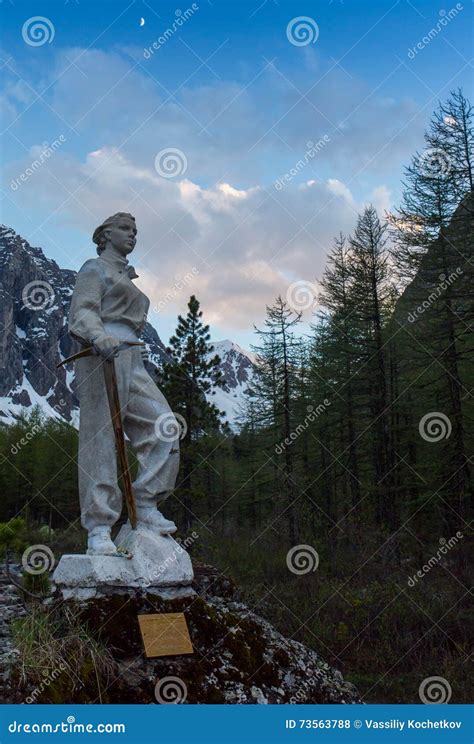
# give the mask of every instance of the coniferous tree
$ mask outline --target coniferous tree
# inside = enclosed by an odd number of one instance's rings
[[[405,172],[401,206],[389,218],[392,228],[391,232],[395,245],[393,251],[394,264],[399,277],[403,283],[413,278],[429,245],[448,224],[459,202],[473,186],[474,142],[474,113],[472,107],[460,90],[453,92],[445,104],[440,104],[438,111],[434,113],[428,129],[425,133],[426,150],[415,154]]]
[[[350,261],[350,270],[352,278],[351,296],[354,307],[353,316],[360,327],[361,335],[357,341],[360,353],[359,378],[366,380],[365,397],[369,419],[373,465],[373,486],[376,499],[376,513],[378,523],[393,528],[395,524],[395,512],[390,490],[390,475],[393,464],[393,456],[389,447],[389,422],[387,380],[387,352],[385,347],[383,331],[392,309],[393,291],[390,281],[389,257],[386,248],[386,225],[381,223],[375,209],[369,205],[358,219],[355,230],[350,239],[351,254]]]
[[[472,359],[473,355],[472,326],[474,317],[472,252],[473,196],[472,192],[458,208],[449,226],[430,246],[421,264],[415,280],[404,293],[393,321],[403,333],[397,333],[398,356],[401,360],[402,386],[412,388],[406,405],[403,399],[398,403],[403,419],[411,421],[412,435],[404,434],[407,458],[411,468],[438,482],[437,492],[444,501],[443,520],[451,531],[456,525],[455,513],[465,515],[467,498],[472,491],[468,452],[470,414],[468,388],[473,374]],[[444,433],[437,447],[436,461],[429,463],[430,475],[425,472],[427,447],[432,447],[429,431],[418,434],[416,424],[423,421],[426,416],[434,418]],[[420,483],[414,485],[415,490],[420,494]]]
[[[452,180],[458,201],[463,199],[466,194],[474,189],[474,110],[468,99],[464,96],[461,89],[454,90],[445,103],[441,103],[438,110],[433,115],[429,140],[431,146],[439,148],[447,155],[449,168],[452,175]]]
[[[193,294],[188,302],[188,311],[186,317],[179,315],[176,333],[171,337],[167,351],[170,356],[170,361],[165,361],[158,381],[174,412],[182,416],[181,449],[182,475],[176,489],[184,505],[184,520],[186,529],[191,526],[193,519],[192,501],[193,491],[193,472],[200,462],[198,454],[203,447],[202,441],[207,436],[222,430],[221,418],[223,414],[207,397],[214,394],[214,387],[224,387],[224,381],[219,366],[221,361],[218,355],[212,356],[214,348],[210,341],[209,326],[202,323],[202,312],[199,301]]]
[[[280,494],[284,504],[283,512],[287,517],[290,544],[294,545],[298,537],[298,523],[295,502],[297,496],[294,478],[294,461],[291,438],[293,423],[292,413],[297,371],[297,351],[300,345],[293,330],[301,320],[301,313],[293,310],[279,295],[272,307],[267,306],[267,316],[265,320],[265,330],[255,329],[258,336],[264,340],[261,346],[252,345],[252,349],[259,355],[261,362],[258,378],[262,383],[259,392],[259,397],[268,403],[265,392],[270,387],[272,396],[269,409],[273,418],[273,427],[278,437],[274,444],[283,451],[275,450],[277,457],[283,456],[283,465],[281,469],[277,460],[273,457],[277,469],[282,471],[283,478],[278,480]]]
[[[321,281],[322,291],[319,298],[322,305],[329,310],[329,326],[335,354],[340,364],[340,368],[336,383],[337,395],[342,403],[342,414],[346,429],[343,441],[343,451],[348,453],[347,464],[347,471],[349,475],[352,505],[355,509],[360,499],[360,483],[358,469],[357,444],[354,405],[354,384],[353,377],[357,351],[354,341],[354,336],[356,332],[354,299],[352,290],[354,279],[351,269],[350,251],[346,240],[342,233],[336,239]]]
[[[427,149],[421,156],[417,154],[408,169],[402,205],[391,219],[395,244],[392,250],[392,258],[399,275],[411,276],[414,280],[409,287],[410,306],[407,320],[394,317],[397,337],[393,345],[404,385],[423,381],[423,392],[417,396],[419,420],[433,408],[446,416],[453,431],[445,446],[445,456],[437,459],[438,480],[449,485],[449,498],[455,492],[459,513],[464,513],[466,494],[471,487],[466,445],[466,361],[468,357],[469,335],[466,331],[472,321],[472,270],[472,244],[467,236],[472,219],[472,198],[465,194],[473,189],[474,124],[472,107],[459,88],[434,113],[425,136]],[[400,414],[392,433],[402,449],[406,445],[405,462],[410,465],[405,475],[413,500],[424,498],[419,479],[411,477],[423,466],[422,444],[418,436],[411,433],[416,418],[411,390],[408,404],[402,399],[396,404]],[[452,526],[452,513],[444,509],[444,521]],[[404,333],[398,335],[401,325]]]

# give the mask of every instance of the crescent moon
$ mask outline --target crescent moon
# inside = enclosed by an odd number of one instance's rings
[[[144,26],[145,24],[145,19],[142,17],[141,16],[139,23],[140,26]]]

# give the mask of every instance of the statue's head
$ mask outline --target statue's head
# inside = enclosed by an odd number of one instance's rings
[[[99,255],[110,245],[124,255],[132,252],[135,246],[137,230],[134,216],[128,213],[119,212],[109,217],[100,225],[95,230],[92,238],[97,247],[97,252]]]

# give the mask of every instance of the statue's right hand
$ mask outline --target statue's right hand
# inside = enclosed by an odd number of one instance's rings
[[[121,344],[121,340],[113,336],[105,335],[105,334],[95,338],[93,341],[94,346],[101,356],[105,357],[109,357],[113,355]]]

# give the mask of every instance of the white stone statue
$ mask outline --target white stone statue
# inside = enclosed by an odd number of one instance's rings
[[[177,526],[157,509],[174,488],[179,466],[179,426],[165,398],[145,369],[140,345],[136,345],[145,322],[150,300],[132,281],[138,276],[126,258],[135,248],[137,231],[134,216],[119,212],[104,221],[94,232],[93,240],[97,247],[98,258],[87,260],[78,273],[70,307],[69,330],[86,348],[94,347],[92,352],[75,360],[76,387],[80,403],[79,466],[79,489],[82,525],[88,532],[87,562],[73,561],[87,556],[64,556],[53,578],[57,583],[93,586],[97,583],[142,586],[191,583],[192,571],[189,556],[171,537]],[[118,483],[116,443],[103,367],[113,357],[120,408],[120,423],[136,454],[139,465],[137,476],[131,487],[136,518],[123,527],[114,543],[111,537],[111,529],[121,515],[122,495]],[[159,436],[161,432],[170,430],[171,423],[177,432],[174,438]],[[124,550],[133,560],[123,562]]]

